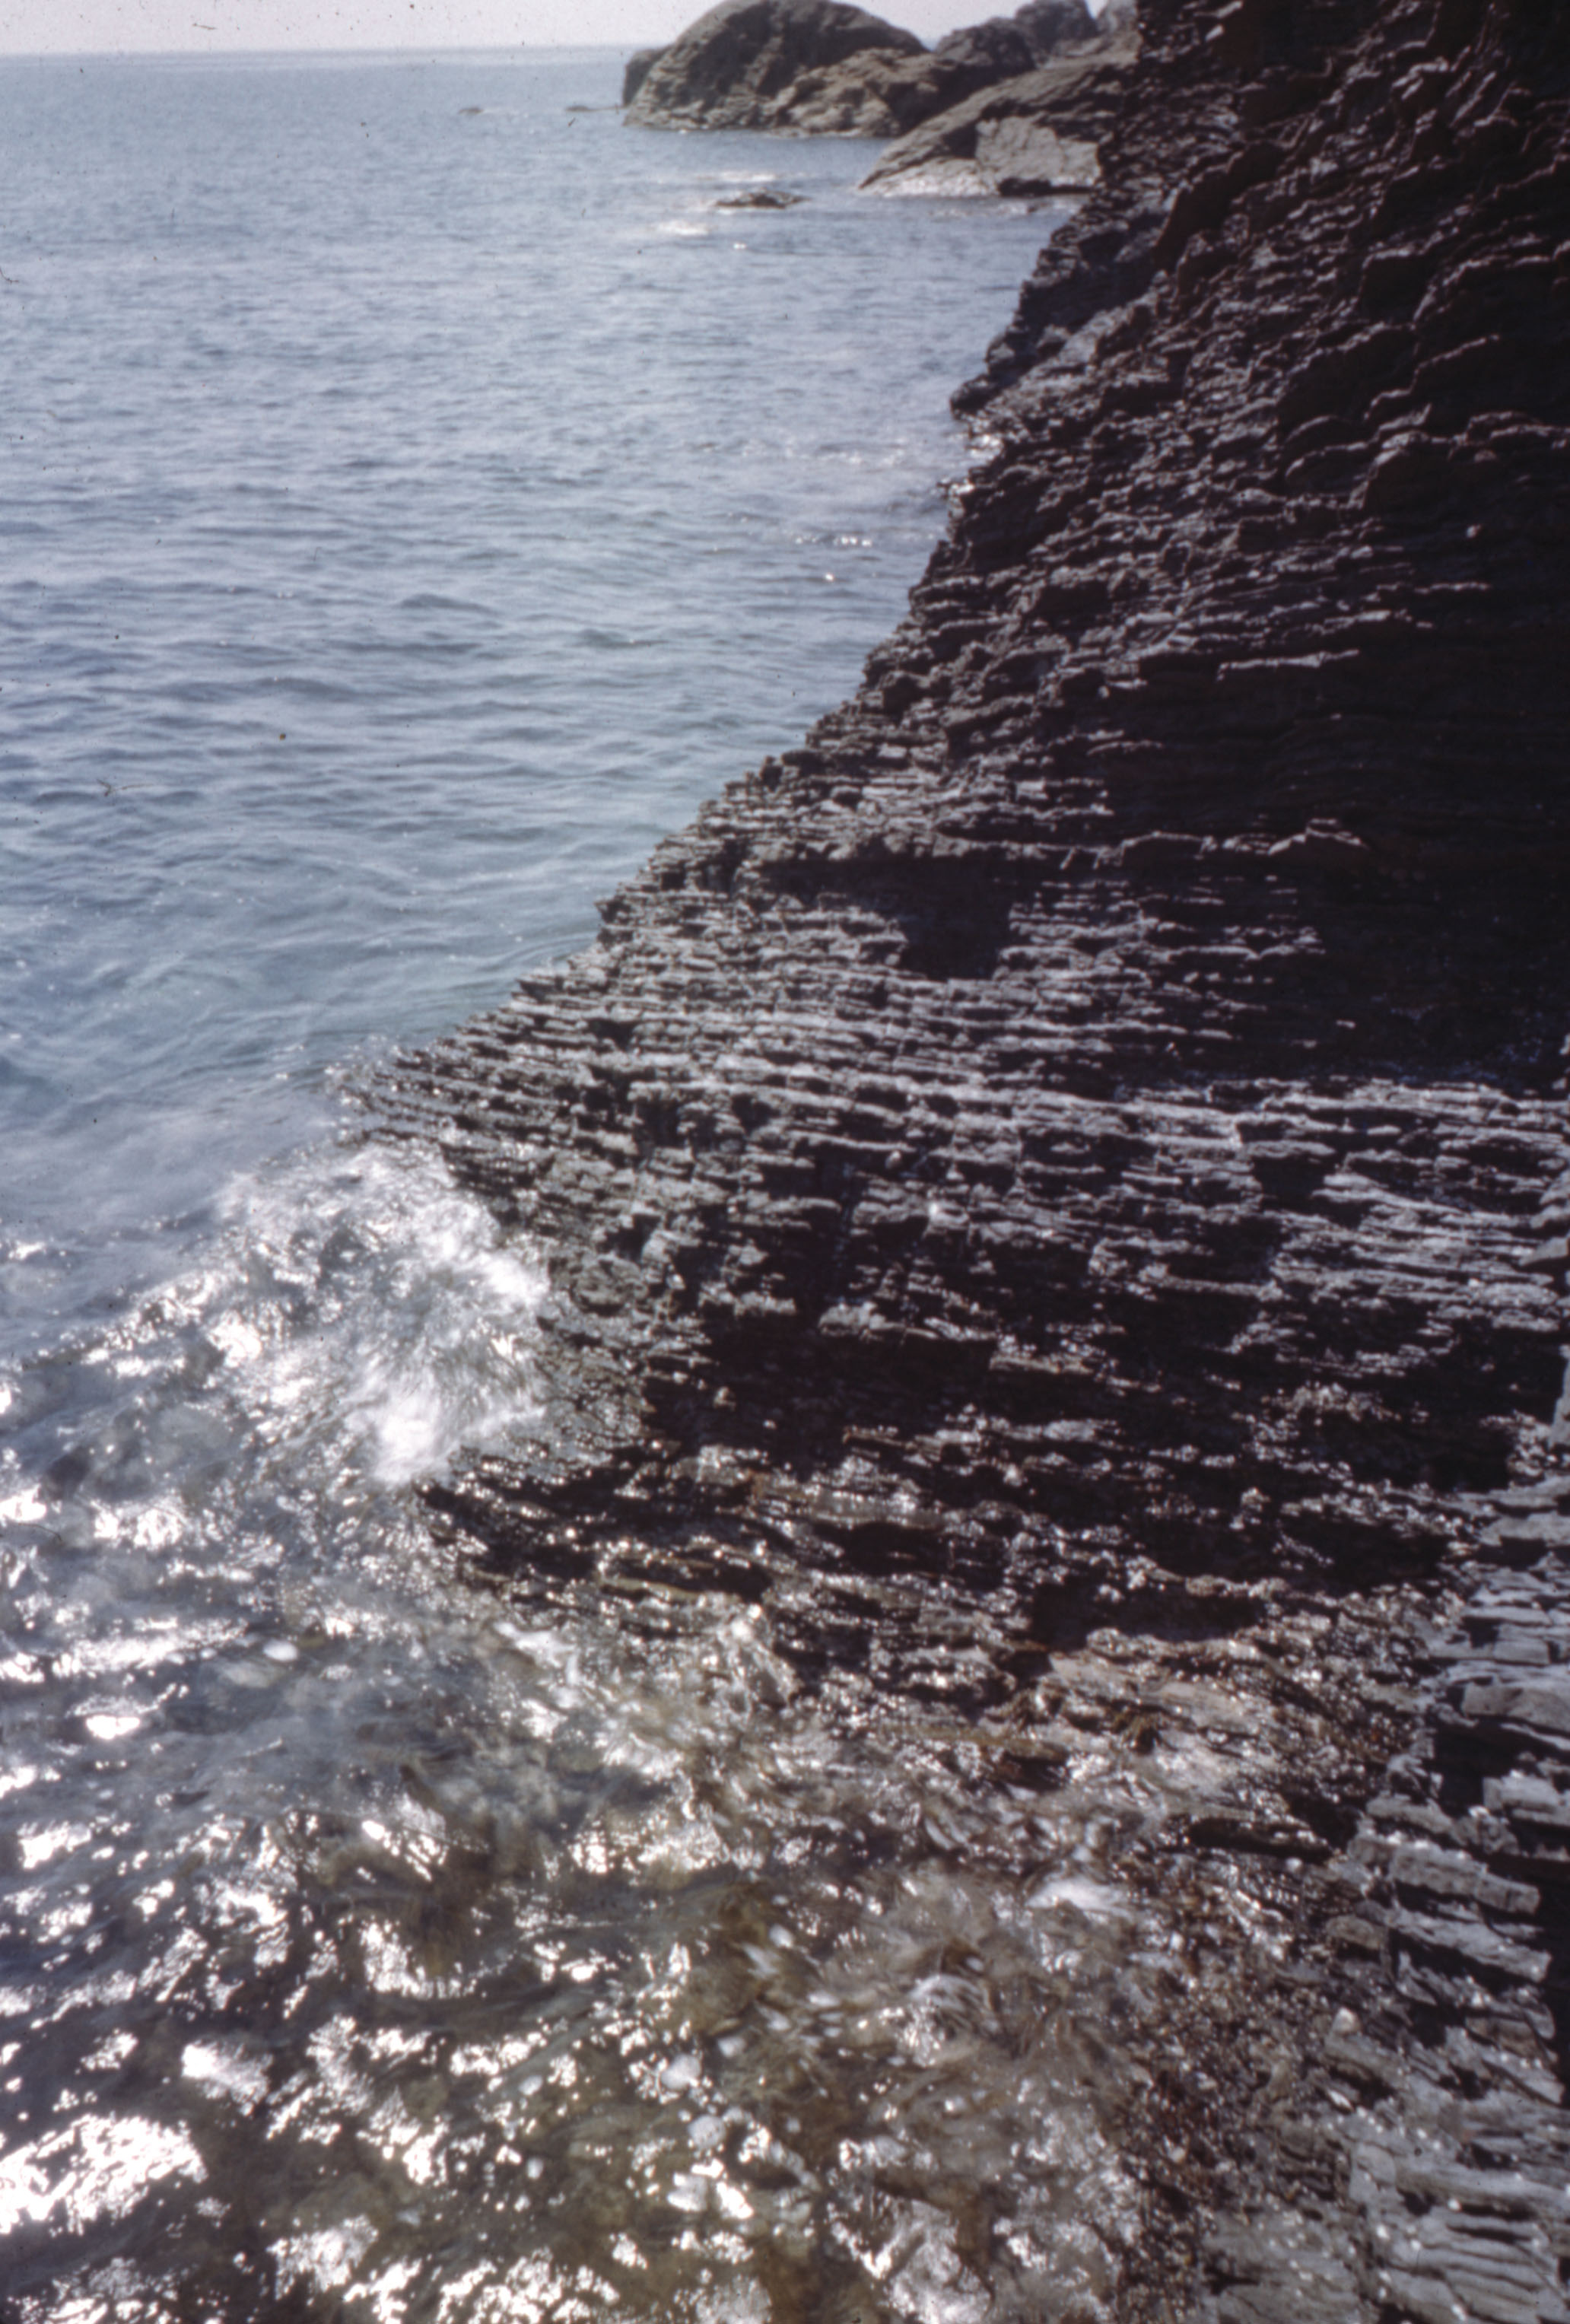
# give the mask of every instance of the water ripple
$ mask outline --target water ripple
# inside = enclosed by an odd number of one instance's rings
[[[864,152],[834,140],[790,149],[799,208],[748,217],[744,249],[702,222],[714,185],[771,174],[756,139],[635,136],[614,115],[615,57],[0,65],[8,200],[0,708],[0,1093],[7,1111],[0,1291],[0,2307],[27,2324],[289,2317],[407,2324],[620,2315],[736,2323],[1096,2315],[1131,2200],[1105,2133],[1122,2090],[1104,2032],[1145,1990],[1137,1930],[1103,1905],[1105,1850],[1150,1803],[1092,1748],[1061,1794],[999,1785],[975,1740],[855,1685],[805,1695],[754,1609],[673,1602],[659,1620],[582,1606],[545,1623],[456,1571],[406,1491],[465,1445],[534,1427],[530,1356],[550,1271],[418,1156],[371,1148],[338,1116],[334,1068],[497,1000],[521,968],[585,941],[599,896],[702,797],[834,703],[893,618],[942,519],[948,384],[979,359],[1042,235],[1039,221],[856,202]]]

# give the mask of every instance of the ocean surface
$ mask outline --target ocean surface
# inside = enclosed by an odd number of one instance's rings
[[[858,198],[868,146],[628,131],[616,115],[617,55],[614,54],[0,63],[0,2317],[8,2324],[282,2318],[466,2324],[608,2315],[725,2324],[1094,2316],[1133,2206],[1106,2133],[1122,2100],[1098,2032],[1141,1974],[1099,1861],[1129,1804],[1094,1769],[1055,1798],[979,1781],[951,1732],[800,1691],[756,1613],[718,1599],[635,1636],[605,1612],[541,1628],[430,1545],[410,1489],[459,1450],[533,1427],[530,1346],[550,1253],[504,1237],[429,1157],[379,1142],[356,1099],[386,1056],[503,998],[522,970],[590,940],[595,903],[705,797],[844,696],[921,568],[968,453],[947,413],[1055,221],[1002,205]],[[804,197],[780,210],[728,207],[763,188]]]

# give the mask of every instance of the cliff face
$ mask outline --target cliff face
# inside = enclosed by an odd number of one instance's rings
[[[1565,770],[1570,498],[1570,16],[1546,0],[1145,0],[1141,57],[1081,215],[1049,247],[964,405],[992,442],[911,604],[854,701],[730,790],[606,905],[599,945],[404,1070],[402,1117],[550,1254],[557,1295],[541,1366],[551,1425],[536,1458],[484,1460],[429,1496],[435,1517],[522,1590],[733,1590],[755,1602],[809,1683],[845,1667],[941,1699],[1039,1781],[1091,1730],[1126,1737],[1131,1783],[1160,1768],[1118,1873],[1196,1973],[1171,1988],[1121,2135],[1146,2190],[1146,2229],[1125,2255],[1124,2312],[1170,2299],[1227,2317],[1556,2318],[1570,2222],[1561,2080],[1570,1920],[1570,1487],[1562,1388],[1570,1173],[1561,1074],[1570,994]]]

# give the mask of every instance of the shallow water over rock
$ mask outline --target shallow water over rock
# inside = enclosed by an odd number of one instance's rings
[[[526,1607],[456,1576],[398,1498],[397,1481],[506,1405],[527,1420],[530,1315],[540,1281],[432,1165],[349,1141],[327,1161],[277,1169],[233,1192],[229,1233],[211,1265],[14,1380],[8,1518],[5,2087],[10,2133],[0,2174],[5,2282],[24,2316],[255,2312],[289,2294],[310,2315],[627,2315],[1041,2314],[1098,2299],[1137,2202],[1104,2132],[1128,2098],[1117,2027],[1156,2001],[1163,1977],[1102,1857],[1159,1803],[1160,1772],[1087,1735],[1078,1766],[1019,1724],[995,1735],[853,1678],[804,1684],[755,1609],[665,1593],[634,1605]],[[71,1451],[25,1484],[26,1452],[60,1430],[69,1397]]]
[[[0,2036],[9,2135],[0,2168],[0,2251],[14,2310],[24,2318],[288,2314],[357,2317],[1014,2318],[1102,2314],[1147,2200],[1123,2152],[1127,2116],[1150,2100],[1151,2044],[1212,1947],[1287,1942],[1294,1885],[1246,1880],[1186,1925],[1159,1854],[1196,1802],[1270,1771],[1282,1735],[1238,1699],[1271,1665],[1251,1640],[1175,1674],[1107,1632],[977,1716],[1011,1645],[977,1603],[865,1576],[862,1602],[927,1655],[928,1683],[891,1690],[874,1666],[813,1668],[790,1650],[790,1611],[665,1587],[503,1593],[455,1566],[400,1497],[400,1480],[508,1411],[527,1431],[538,1273],[431,1162],[346,1138],[329,1156],[267,1171],[231,1191],[227,1234],[208,1266],[14,1379],[7,1498],[5,2020]],[[66,1434],[72,1449],[22,1483],[28,1451]]]

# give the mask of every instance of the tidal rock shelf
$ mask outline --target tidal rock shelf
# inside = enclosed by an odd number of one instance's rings
[[[656,1626],[708,1591],[749,1600],[807,1684],[942,1708],[1005,1784],[1071,1787],[1097,1750],[1122,1788],[1106,1871],[1140,1916],[1160,2001],[1122,2026],[1115,2136],[1136,2204],[1114,2246],[1120,2315],[1557,2320],[1570,2245],[1565,2054],[1570,2015],[1570,1416],[1564,1388],[1570,1187],[1563,1052],[1570,1007],[1565,735],[1570,732],[1570,17],[1544,0],[1143,0],[1140,56],[1099,148],[1102,182],[1043,255],[984,373],[957,397],[986,445],[899,632],[872,655],[859,696],[730,789],[606,904],[598,945],[401,1070],[388,1109],[550,1258],[539,1437],[429,1488],[432,1521],[509,1589],[561,1604],[588,1595]]]

